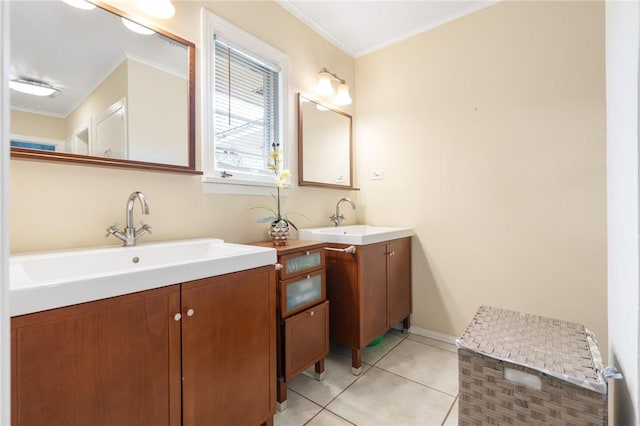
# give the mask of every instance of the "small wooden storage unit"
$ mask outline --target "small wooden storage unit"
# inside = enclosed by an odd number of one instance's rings
[[[324,359],[329,352],[329,302],[326,298],[326,283],[324,243],[299,240],[289,240],[287,245],[276,247],[280,268],[278,273],[277,294],[277,319],[279,326],[277,330],[277,407],[280,412],[287,407],[287,383],[315,363],[316,380],[322,380],[324,376]],[[266,247],[273,247],[270,240],[253,244]]]
[[[482,425],[526,425],[581,426],[607,426],[607,382],[601,374],[603,368],[595,338],[580,324],[486,306],[481,306],[461,338],[457,340],[459,367],[459,426]]]

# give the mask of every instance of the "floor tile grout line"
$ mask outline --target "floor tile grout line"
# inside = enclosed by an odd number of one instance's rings
[[[363,364],[367,364],[371,367],[365,371],[358,375],[355,380],[348,385],[333,398],[322,407],[325,409],[341,395],[349,389],[355,383],[368,372],[381,360],[387,355],[409,336],[404,336],[401,340],[392,347],[378,359],[375,363],[371,364],[365,363]],[[342,354],[337,354],[345,357],[350,358],[352,357]]]
[[[441,426],[444,426],[452,412],[455,405],[458,399],[458,397],[455,397],[453,402],[442,422]]]
[[[403,376],[399,374],[374,365],[372,368],[374,367],[380,370],[398,377],[409,381],[438,392],[445,395],[453,398],[457,398],[457,394],[455,395],[450,394],[446,392],[426,384],[422,383],[410,378]],[[370,371],[371,369],[367,370]]]
[[[309,424],[310,422],[324,411],[325,411],[343,420],[351,425],[358,426],[357,424],[341,416],[326,408],[323,408],[306,422],[302,425],[304,426]]]

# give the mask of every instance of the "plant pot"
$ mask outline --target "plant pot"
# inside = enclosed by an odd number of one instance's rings
[[[274,246],[282,246],[286,245],[289,237],[289,226],[288,221],[283,220],[272,222],[270,226],[269,232],[272,242]]]

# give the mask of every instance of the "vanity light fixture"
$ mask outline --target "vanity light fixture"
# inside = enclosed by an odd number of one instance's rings
[[[69,5],[80,9],[87,10],[91,10],[96,8],[96,5],[85,0],[62,0]]]
[[[173,17],[175,13],[175,8],[171,1],[172,0],[137,0],[139,7],[145,12],[151,16],[157,18],[163,19],[167,19]]]
[[[336,95],[334,100],[337,105],[347,105],[353,103],[349,93],[349,87],[343,79],[331,72],[327,68],[323,68],[319,73],[318,78],[318,83],[315,90],[318,95],[323,96],[327,96],[334,93],[333,80],[336,80],[340,82],[337,88]]]
[[[43,97],[52,96],[62,91],[54,87],[47,83],[41,81],[30,79],[14,79],[9,81],[9,87],[13,90],[23,93]]]
[[[126,27],[130,30],[136,33],[144,35],[150,35],[155,33],[155,31],[143,26],[123,17],[121,19],[125,27]]]

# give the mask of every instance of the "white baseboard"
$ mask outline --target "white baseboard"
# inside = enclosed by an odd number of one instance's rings
[[[412,326],[409,329],[409,333],[410,333],[436,340],[455,345],[455,340],[456,342],[457,337],[418,327]]]

